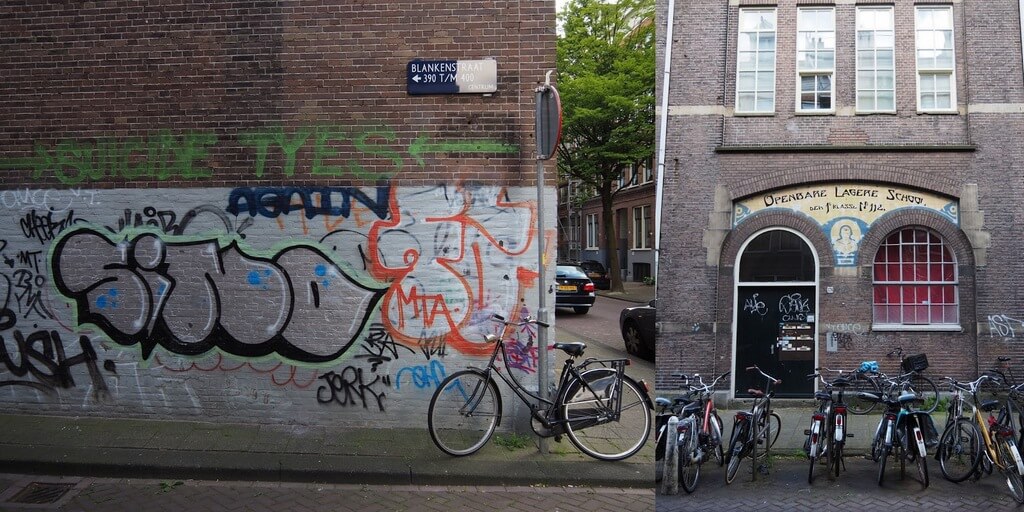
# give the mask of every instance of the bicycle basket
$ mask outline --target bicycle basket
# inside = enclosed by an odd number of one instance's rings
[[[902,363],[902,369],[904,372],[919,371],[923,371],[929,367],[929,363],[925,354],[915,354],[917,355],[912,355],[905,358]]]

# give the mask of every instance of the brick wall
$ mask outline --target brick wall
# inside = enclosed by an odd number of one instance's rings
[[[956,61],[957,113],[936,115],[917,113],[913,26],[915,1],[895,1],[896,41],[896,113],[855,115],[855,4],[813,2],[836,7],[835,114],[803,115],[795,113],[796,1],[770,2],[777,8],[776,107],[772,116],[735,116],[737,9],[765,2],[724,2],[676,3],[663,219],[659,306],[658,387],[669,389],[679,384],[667,376],[680,371],[709,373],[733,369],[735,326],[735,266],[742,244],[761,229],[787,228],[806,236],[819,258],[816,363],[832,367],[851,368],[864,359],[878,359],[886,369],[897,365],[883,356],[894,346],[929,354],[933,375],[970,376],[989,367],[997,355],[1024,356],[1024,304],[1020,296],[1022,233],[1020,198],[1024,184],[1020,155],[1024,147],[1013,134],[1024,130],[1021,102],[1024,98],[1018,2],[1006,0],[971,4],[953,2]],[[923,226],[939,232],[957,255],[961,332],[885,331],[872,328],[872,259],[879,239],[904,226]],[[778,188],[809,184],[852,183],[903,186],[953,199],[959,206],[959,225],[938,216],[901,210],[874,222],[863,240],[856,266],[843,268],[833,260],[830,240],[809,217],[790,211],[766,212],[732,227],[733,202]],[[841,343],[838,352],[826,352],[826,332],[838,332]],[[660,26],[659,67],[664,56],[664,26]]]
[[[4,213],[0,228],[3,360],[0,370],[5,410],[36,414],[96,415],[229,421],[390,426],[424,416],[429,396],[445,374],[480,361],[491,312],[511,317],[536,307],[537,235],[533,135],[534,88],[554,65],[554,2],[198,2],[170,0],[157,2],[7,2],[0,25],[0,206]],[[407,95],[406,66],[411,60],[490,59],[497,60],[498,90],[493,94]],[[538,373],[535,350],[521,359],[524,376]],[[554,204],[554,165],[549,163],[548,204]],[[554,214],[548,211],[544,230],[553,234]]]

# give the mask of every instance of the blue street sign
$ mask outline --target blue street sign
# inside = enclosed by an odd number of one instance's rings
[[[407,92],[411,95],[446,94],[463,94],[467,93],[484,94],[490,94],[497,91],[497,72],[496,61],[492,59],[484,60],[418,60],[410,61],[407,66]]]

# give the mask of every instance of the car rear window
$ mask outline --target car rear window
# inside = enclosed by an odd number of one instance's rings
[[[587,278],[586,274],[581,268],[573,266],[558,266],[556,272],[556,277],[573,278]]]

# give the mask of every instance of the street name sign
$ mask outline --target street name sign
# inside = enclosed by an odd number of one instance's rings
[[[497,68],[495,59],[483,60],[413,60],[407,64],[407,92],[411,95],[449,94],[491,94],[497,91]]]

